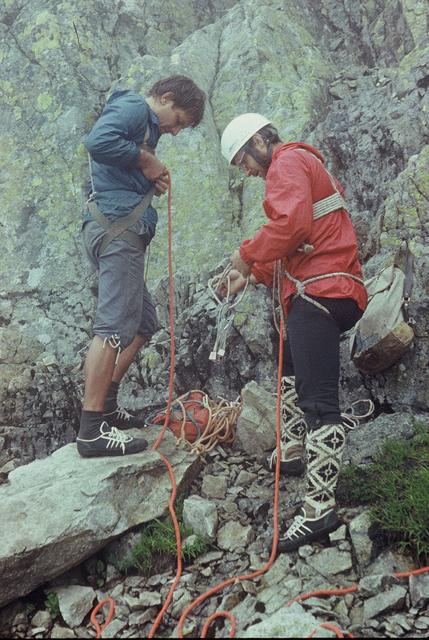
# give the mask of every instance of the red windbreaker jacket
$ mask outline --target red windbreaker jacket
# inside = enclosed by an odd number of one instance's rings
[[[362,279],[362,272],[358,257],[356,234],[348,213],[345,209],[339,209],[317,220],[313,220],[312,204],[331,195],[335,192],[329,175],[323,164],[324,160],[320,152],[309,145],[300,142],[283,144],[274,151],[271,164],[267,174],[263,206],[269,222],[261,227],[252,239],[243,241],[240,247],[241,258],[248,264],[252,264],[252,272],[258,281],[270,287],[273,282],[274,262],[282,258],[282,266],[295,278],[301,281],[314,276],[337,272],[349,273]],[[345,276],[334,276],[306,285],[306,293],[317,296],[339,298],[353,298],[361,309],[365,309],[367,302],[367,293],[363,285]],[[282,296],[286,310],[296,290],[295,285],[284,277]],[[296,251],[305,242],[314,246],[314,250],[309,253]],[[341,184],[336,180],[337,188],[343,196]],[[309,153],[297,150],[305,148]]]

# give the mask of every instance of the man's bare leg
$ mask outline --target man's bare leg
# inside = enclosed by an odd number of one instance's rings
[[[137,335],[130,344],[120,355],[117,363],[114,369],[112,380],[108,389],[104,407],[104,415],[107,421],[120,429],[141,428],[145,427],[145,421],[141,418],[131,412],[119,407],[117,399],[120,382],[134,360],[139,349],[147,342],[147,338]]]
[[[114,369],[112,380],[119,384],[127,370],[135,359],[137,353],[143,345],[147,342],[147,338],[139,335],[137,335],[129,346],[121,352],[117,363]]]
[[[115,362],[117,355],[117,350],[110,346],[109,342],[104,340],[99,336],[95,336],[91,344],[86,358],[84,370],[85,376],[85,392],[83,404],[83,409],[87,411],[103,411],[108,389],[110,385],[115,367]]]
[[[138,453],[142,451],[147,447],[147,443],[144,439],[131,437],[113,428],[114,424],[109,424],[104,413],[104,407],[108,390],[111,383],[118,351],[109,342],[96,335],[92,342],[85,361],[85,393],[79,433],[77,439],[77,448],[82,457],[114,456]]]

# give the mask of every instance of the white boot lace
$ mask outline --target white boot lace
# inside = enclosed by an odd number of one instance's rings
[[[289,460],[287,458],[288,449],[289,449],[293,446],[303,446],[302,441],[294,439],[292,441],[287,433],[281,433],[280,450],[280,458],[282,462],[290,462],[290,460],[300,459],[301,457],[299,454]],[[275,467],[277,460],[277,447],[267,457],[268,466],[272,469]],[[303,437],[305,434],[305,429],[303,432]]]
[[[116,413],[118,418],[122,420],[126,420],[127,421],[131,420],[133,416],[125,409],[124,408],[120,408],[118,407],[114,413]]]
[[[286,538],[290,538],[298,536],[308,532],[300,530],[306,519],[304,515],[300,515],[295,517],[291,525],[287,531],[285,535]]]
[[[277,459],[277,449],[274,449],[268,459],[268,463],[270,467],[271,468],[275,467]]]
[[[99,438],[107,440],[107,448],[121,447],[123,454],[125,454],[125,445],[133,440],[133,437],[128,435],[114,427],[110,427],[110,432],[105,432],[101,434]],[[101,424],[100,431],[103,426]],[[102,423],[107,425],[108,427],[107,423]]]
[[[111,448],[120,447],[124,456],[126,452],[125,449],[125,445],[133,440],[133,437],[128,435],[114,427],[110,427],[107,422],[103,422],[100,426],[100,435],[92,439],[76,438],[82,442],[95,442],[102,439],[107,441],[106,448]],[[110,431],[105,430],[106,428]]]

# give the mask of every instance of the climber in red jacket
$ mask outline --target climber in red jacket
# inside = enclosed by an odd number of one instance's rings
[[[301,142],[284,144],[270,121],[260,114],[246,113],[232,120],[223,132],[221,143],[223,155],[229,163],[240,167],[247,176],[260,177],[265,180],[264,210],[268,220],[252,238],[244,241],[231,257],[230,292],[235,293],[242,289],[248,276],[254,284],[262,283],[270,287],[279,282],[282,311],[287,317],[282,383],[281,412],[281,472],[290,475],[301,475],[305,469],[305,448],[307,456],[307,493],[301,510],[279,541],[278,551],[292,551],[304,544],[320,539],[337,528],[341,523],[335,511],[335,491],[345,443],[345,425],[339,409],[339,346],[341,333],[352,328],[362,315],[368,301],[358,257],[356,234],[346,208],[342,187],[325,168],[323,156],[315,148]],[[268,469],[275,470],[276,456],[275,450],[266,460]]]

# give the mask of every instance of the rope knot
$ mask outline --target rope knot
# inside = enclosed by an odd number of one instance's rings
[[[300,281],[295,281],[297,293],[298,296],[302,296],[305,292],[305,285],[304,283]]]

